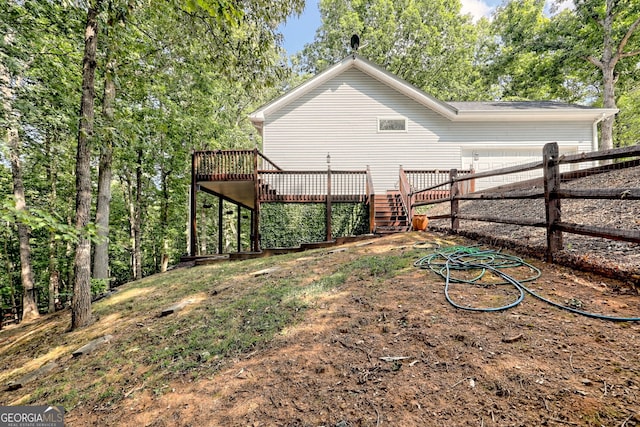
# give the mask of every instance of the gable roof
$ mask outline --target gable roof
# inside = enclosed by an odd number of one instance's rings
[[[573,120],[597,122],[618,113],[618,109],[596,108],[550,101],[478,102],[444,102],[427,93],[369,61],[356,54],[352,54],[288,92],[261,107],[248,116],[256,128],[261,129],[266,117],[293,102],[319,86],[348,70],[354,68],[390,87],[410,98],[429,109],[452,121],[508,121],[512,120],[531,121],[568,121]]]

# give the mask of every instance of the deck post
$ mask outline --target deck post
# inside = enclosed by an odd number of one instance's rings
[[[459,200],[456,198],[459,194],[459,183],[455,180],[457,176],[457,169],[450,169],[450,194],[451,206],[450,210],[451,220],[451,227],[453,231],[457,231],[459,227],[459,220],[458,216],[459,206]]]
[[[196,211],[196,190],[197,192],[196,183],[196,154],[192,150],[191,180],[190,193],[190,203],[189,212],[190,216],[189,221],[189,256],[196,256],[197,252],[197,234]]]
[[[327,173],[327,187],[326,210],[326,241],[332,241],[332,220],[331,222],[332,214],[332,200],[331,175],[330,155],[327,155],[327,162],[328,166]]]
[[[546,216],[547,238],[547,252],[546,254],[547,262],[553,262],[553,258],[554,254],[563,249],[562,232],[556,228],[556,224],[561,221],[561,208],[560,199],[557,194],[560,187],[561,178],[558,159],[559,157],[559,150],[557,142],[544,144],[543,153],[544,192]]]
[[[475,178],[474,178],[469,181],[469,193],[474,193],[475,191]],[[476,174],[475,173],[475,170],[472,168],[471,168],[469,173],[472,175]]]
[[[241,225],[242,227],[241,221],[242,217],[241,206],[239,203],[237,206],[237,223],[236,227],[237,231],[237,252],[241,252],[242,250],[241,237]]]
[[[223,214],[224,202],[221,196],[218,199],[218,254],[223,254],[223,223],[224,219]]]
[[[260,241],[259,230],[260,202],[260,195],[259,193],[260,187],[258,171],[258,149],[254,147],[253,154],[254,194],[254,208],[252,211],[252,233],[251,231],[252,239],[252,250],[255,252],[260,252],[260,246],[259,239]]]

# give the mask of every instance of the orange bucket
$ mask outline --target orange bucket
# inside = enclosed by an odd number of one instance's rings
[[[412,221],[412,226],[413,230],[418,231],[424,231],[427,229],[428,225],[428,219],[427,215],[421,215],[414,215]]]

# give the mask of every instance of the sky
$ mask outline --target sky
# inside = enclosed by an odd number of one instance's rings
[[[302,15],[298,17],[291,17],[287,23],[280,28],[284,36],[284,46],[288,55],[292,55],[303,49],[304,45],[313,41],[316,30],[321,24],[320,14],[318,8],[318,0],[306,0],[306,7]],[[496,7],[502,4],[502,0],[462,0],[462,13],[470,13],[474,19],[478,19],[483,16],[489,17]],[[546,1],[550,4],[550,0]]]

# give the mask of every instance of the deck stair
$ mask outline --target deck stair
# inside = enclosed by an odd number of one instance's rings
[[[387,191],[387,194],[375,195],[375,234],[390,234],[408,231],[410,226],[407,214],[403,205],[401,195],[399,191]]]

